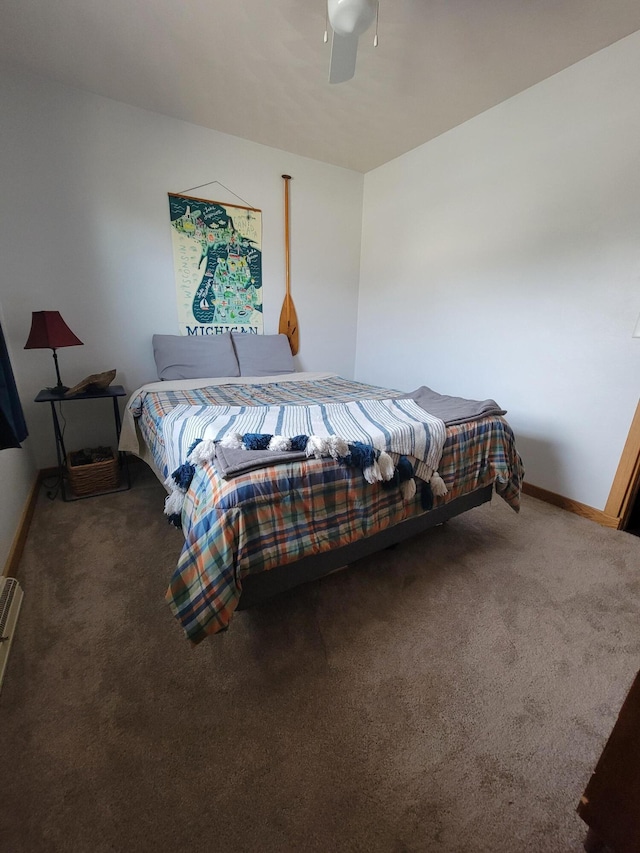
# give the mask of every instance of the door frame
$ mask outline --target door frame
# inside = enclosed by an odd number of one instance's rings
[[[635,413],[604,511],[608,515],[618,519],[617,529],[625,529],[636,497],[640,488],[640,402],[639,400]]]

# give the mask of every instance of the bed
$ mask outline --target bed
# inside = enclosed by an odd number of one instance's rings
[[[422,387],[428,398],[353,381],[328,373],[291,372],[248,374],[257,364],[251,361],[240,375],[169,379],[145,385],[132,394],[125,411],[120,449],[137,455],[149,464],[168,491],[166,514],[183,529],[184,545],[165,597],[187,638],[194,644],[228,628],[234,613],[294,586],[318,578],[364,556],[401,541],[491,499],[494,489],[517,513],[523,472],[512,431],[495,401],[460,401],[468,405],[460,409],[459,398],[445,397]],[[229,444],[222,454],[228,435],[239,437],[237,418],[275,412],[297,418],[317,409],[341,413],[349,407],[361,409],[364,400],[377,413],[382,405],[408,410],[412,418],[426,399],[446,417],[432,416],[443,425],[442,449],[430,484],[414,473],[427,471],[411,456],[391,452],[393,476],[370,476],[348,455],[308,455],[304,449],[250,450]],[[412,475],[401,478],[402,462],[409,458]],[[233,428],[219,430],[221,416],[231,417]],[[214,449],[194,462],[199,451],[207,447]],[[270,368],[269,360],[261,362],[265,371]],[[329,423],[326,436],[336,429]],[[244,436],[265,434],[245,431]]]

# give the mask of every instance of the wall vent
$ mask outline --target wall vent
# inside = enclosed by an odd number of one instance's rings
[[[13,578],[0,577],[0,690],[1,690],[9,654],[23,598],[23,592],[17,580]]]

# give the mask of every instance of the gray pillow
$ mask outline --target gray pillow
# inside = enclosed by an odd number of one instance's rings
[[[225,377],[236,377],[241,374],[233,346],[230,333],[204,336],[153,335],[153,350],[159,379],[166,380]]]
[[[288,339],[285,334],[269,335],[260,335],[249,333],[240,333],[232,332],[232,338],[240,370],[240,376],[262,376],[295,372],[295,368]]]

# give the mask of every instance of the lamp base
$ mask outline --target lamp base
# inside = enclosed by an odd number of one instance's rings
[[[52,387],[48,387],[47,390],[51,393],[62,397],[65,393],[69,390],[67,386],[61,385],[57,385]]]

